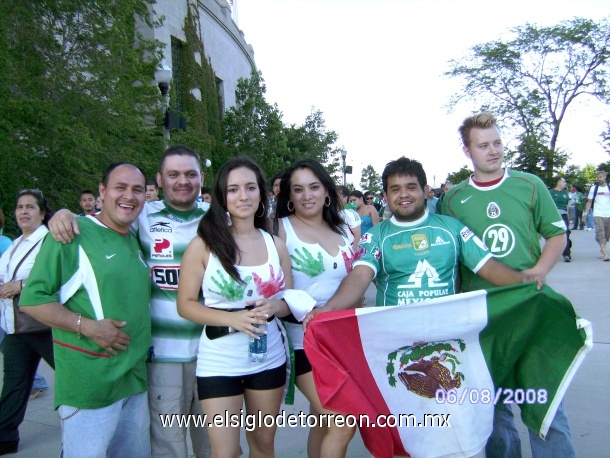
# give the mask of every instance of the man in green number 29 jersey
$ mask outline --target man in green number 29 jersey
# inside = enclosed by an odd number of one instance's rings
[[[517,270],[546,277],[566,246],[566,227],[544,183],[537,176],[503,168],[503,146],[495,117],[489,113],[482,113],[466,119],[459,129],[465,154],[473,163],[474,173],[470,178],[451,189],[444,200],[441,214],[455,217],[474,231],[488,247],[496,260]],[[510,407],[500,402],[495,409],[493,432],[486,446],[486,457],[521,456],[521,445]],[[566,415],[562,401],[544,441],[530,430],[530,442],[533,456],[550,456],[573,457],[574,451]],[[489,288],[490,284],[466,266],[462,265],[462,292]],[[541,250],[539,235],[546,240]]]

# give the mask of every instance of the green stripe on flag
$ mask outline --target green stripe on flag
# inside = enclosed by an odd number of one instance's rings
[[[593,345],[589,322],[577,317],[570,301],[547,286],[537,292],[535,284],[528,284],[487,290],[488,316],[488,325],[480,334],[481,346],[497,392],[500,388],[531,390],[546,390],[548,398],[546,403],[539,403],[540,397],[536,395],[536,402],[520,404],[521,418],[528,427],[544,438],[559,404],[577,368]]]

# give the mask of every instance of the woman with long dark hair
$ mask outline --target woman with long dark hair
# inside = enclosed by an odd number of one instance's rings
[[[278,235],[285,240],[292,263],[292,272],[295,289],[303,290],[316,300],[316,307],[322,306],[335,292],[343,278],[351,271],[351,265],[356,256],[352,247],[353,235],[340,216],[341,205],[338,200],[338,194],[334,181],[319,163],[310,159],[304,159],[296,162],[285,171],[280,185],[276,213],[280,219]],[[322,407],[313,381],[312,368],[303,349],[303,331],[300,323],[290,315],[283,319],[295,353],[296,385],[310,402],[310,412],[317,415],[332,413]],[[355,432],[355,427],[338,427],[334,422],[327,427],[310,428],[308,443],[308,457],[327,456],[338,457],[345,456],[348,444]]]
[[[267,233],[267,195],[262,171],[253,161],[245,157],[238,157],[230,160],[220,168],[215,181],[210,209],[200,222],[197,237],[189,244],[182,261],[178,297],[178,310],[181,316],[206,326],[200,340],[197,365],[197,377],[199,396],[203,409],[208,416],[240,416],[244,400],[247,413],[258,413],[276,416],[279,412],[286,375],[286,355],[279,327],[274,317],[289,314],[288,308],[283,300],[276,299],[284,289],[293,287],[290,262],[284,241]],[[213,457],[239,457],[239,425],[208,428]],[[259,425],[246,432],[251,457],[273,456],[276,425]],[[267,341],[266,356],[254,362],[249,355],[250,340],[262,337]],[[268,325],[267,334],[262,334],[259,326]],[[206,304],[201,303],[200,291]]]

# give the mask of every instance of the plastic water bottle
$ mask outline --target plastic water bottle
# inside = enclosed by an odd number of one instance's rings
[[[250,361],[255,362],[261,362],[266,359],[267,351],[267,334],[261,334],[257,340],[253,337],[250,337],[249,342],[249,357]],[[268,328],[267,322],[263,325],[257,325],[257,328],[266,332]]]

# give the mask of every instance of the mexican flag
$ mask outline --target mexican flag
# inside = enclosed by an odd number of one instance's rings
[[[471,456],[482,450],[492,430],[494,404],[502,402],[518,404],[523,422],[543,438],[574,374],[592,345],[591,323],[577,317],[570,302],[547,286],[538,292],[533,283],[443,297],[409,306],[364,308],[318,314],[310,324],[305,335],[304,347],[313,367],[314,380],[323,406],[331,411],[368,417],[369,426],[359,426],[366,447],[376,457],[408,456],[419,457],[450,457]]]

